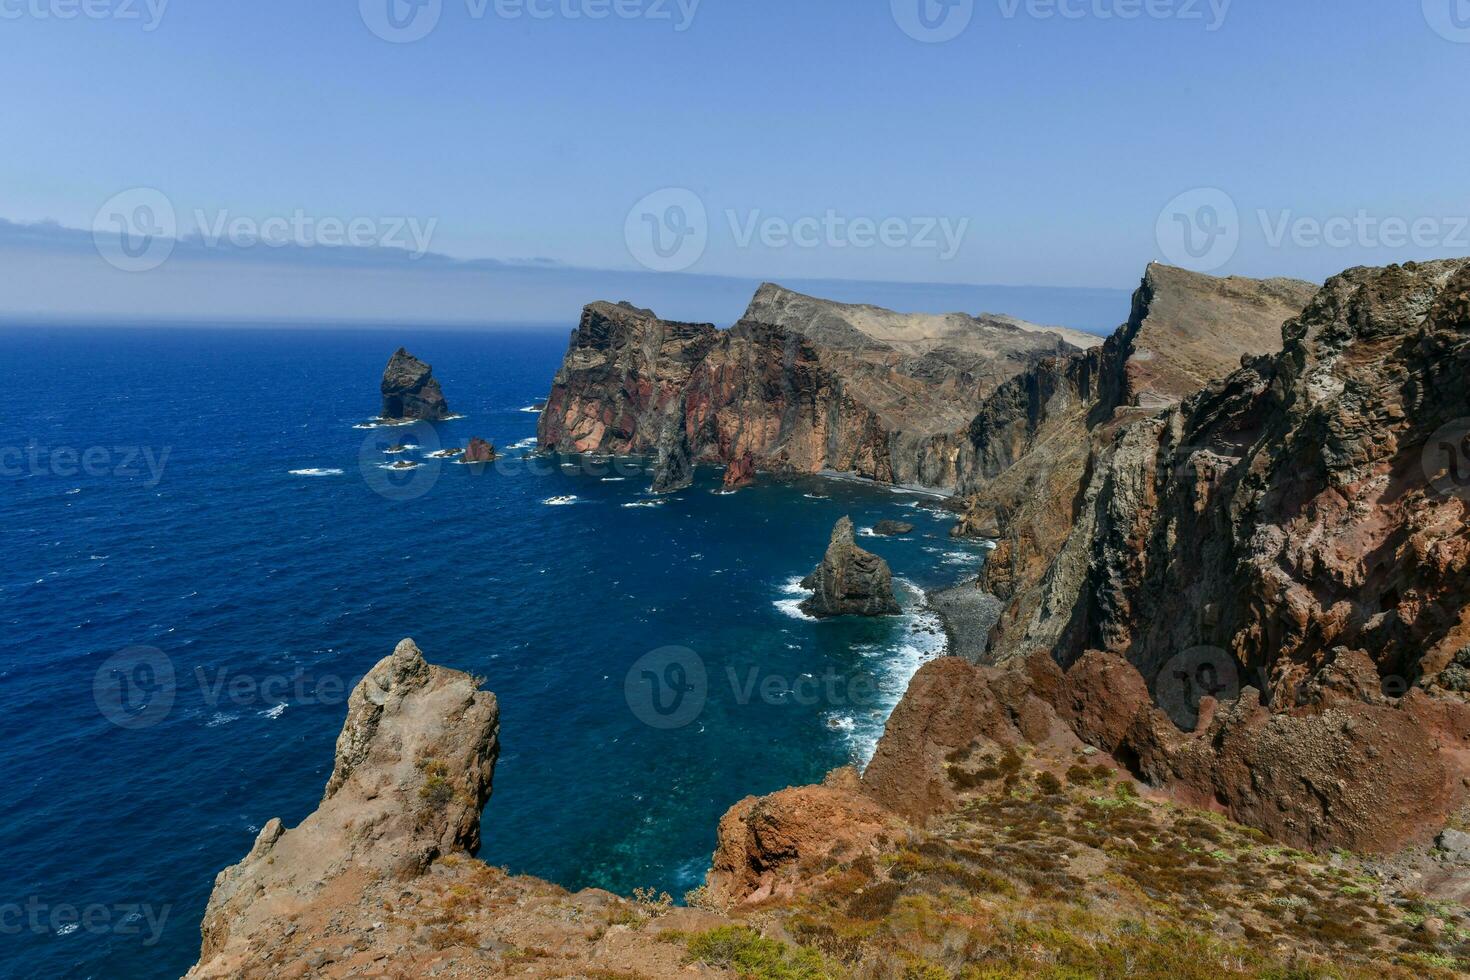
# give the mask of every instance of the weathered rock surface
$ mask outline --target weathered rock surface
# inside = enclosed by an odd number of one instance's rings
[[[287,830],[278,818],[267,822],[245,860],[219,874],[205,914],[200,962],[190,976],[237,976],[259,961],[262,944],[274,941],[299,913],[332,892],[383,876],[404,879],[422,874],[443,855],[476,853],[480,843],[480,813],[489,797],[498,747],[499,711],[494,695],[481,691],[469,675],[428,665],[416,645],[406,639],[359,683],[349,698],[347,719],[337,742],[334,767],[319,808],[297,827]]]
[[[387,364],[381,383],[382,407],[380,413],[382,418],[390,420],[414,420],[441,421],[450,415],[447,403],[437,380],[432,377],[432,368],[400,347]]]
[[[657,455],[653,475],[652,492],[658,494],[670,493],[690,486],[693,482],[695,469],[684,419],[676,405],[665,417],[657,443]]]
[[[891,569],[883,559],[858,547],[855,542],[853,525],[850,517],[843,517],[836,524],[823,561],[802,583],[803,589],[813,590],[813,595],[801,603],[800,609],[809,615],[824,618],[848,615],[871,616],[895,615],[902,612],[893,592]]]
[[[1091,449],[1076,520],[1053,555],[1027,574],[1038,597],[1030,604],[1011,602],[993,635],[991,655],[1015,664],[1021,654],[1044,650],[1067,670],[1067,693],[1053,704],[1081,738],[1123,760],[1142,778],[1295,844],[1384,852],[1431,836],[1463,801],[1470,768],[1470,705],[1456,690],[1458,661],[1470,638],[1470,501],[1455,483],[1452,469],[1466,459],[1457,420],[1470,419],[1470,260],[1350,271],[1329,281],[1300,315],[1285,323],[1281,353],[1247,359],[1242,368],[1164,413],[1118,426],[1110,441]]]
[[[985,403],[968,430],[973,462],[961,486],[968,507],[956,532],[996,539],[997,547],[987,562],[978,586],[1007,603],[989,655],[997,662],[1023,657],[1044,638],[1026,636],[1026,625],[1042,605],[1056,606],[1054,593],[1079,577],[1087,559],[1063,548],[1072,526],[1087,519],[1086,492],[1096,455],[1111,443],[1120,427],[1177,403],[1239,367],[1241,357],[1281,350],[1281,323],[1300,312],[1318,287],[1292,280],[1220,279],[1153,263],[1135,294],[1129,320],[1101,347],[1075,356],[1046,359],[1000,388]]]
[[[910,523],[893,520],[881,520],[874,524],[873,532],[880,536],[902,536],[912,533],[916,526]]]
[[[494,462],[498,457],[496,446],[481,438],[474,437],[469,442],[461,461],[467,464],[484,463]]]
[[[723,490],[732,491],[753,484],[756,479],[757,469],[754,455],[749,452],[745,452],[729,463],[723,477]]]
[[[741,323],[724,332],[706,324],[672,323],[627,305],[599,303],[586,307],[537,429],[541,448],[565,452],[651,453],[659,450],[669,416],[681,413],[692,460],[727,466],[749,456],[760,470],[805,473],[836,469],[883,481],[951,488],[957,485],[970,453],[964,433],[988,392],[1041,358],[1074,352],[1099,338],[1059,328],[1042,328],[1006,317],[903,315],[876,308],[832,303],[766,284],[758,291]]]

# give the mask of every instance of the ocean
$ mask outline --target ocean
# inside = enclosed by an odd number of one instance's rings
[[[200,921],[216,872],[242,858],[267,819],[298,823],[321,799],[350,687],[403,637],[414,637],[431,662],[480,674],[500,699],[502,751],[484,823],[483,860],[567,886],[683,893],[702,881],[720,814],[744,796],[820,779],[831,768],[869,758],[889,711],[918,665],[944,650],[938,620],[924,608],[921,591],[975,572],[985,550],[947,537],[954,519],[923,495],[820,476],[719,494],[719,472],[701,469],[696,486],[660,503],[647,495],[648,475],[624,461],[532,457],[537,401],[545,397],[566,345],[565,331],[457,332],[219,327],[18,327],[0,331],[0,386],[10,393],[0,417],[0,617],[8,642],[0,658],[0,728],[9,768],[0,790],[0,976],[149,978],[181,975],[198,956]],[[834,523],[846,514],[864,531],[885,517],[917,524],[911,537],[860,539],[893,565],[906,614],[889,620],[812,622],[798,612],[799,580],[819,561]],[[403,430],[360,427],[377,412],[379,375],[400,343],[431,364],[460,420]],[[496,442],[506,459],[486,469],[427,458],[434,446],[461,446],[474,435]],[[658,686],[671,668],[698,681],[696,695],[673,700]],[[403,473],[382,468],[397,458],[422,464]]]

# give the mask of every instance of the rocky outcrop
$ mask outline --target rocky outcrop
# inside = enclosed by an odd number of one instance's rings
[[[843,517],[836,524],[823,561],[802,583],[802,587],[813,592],[812,596],[801,603],[801,610],[811,616],[826,618],[848,615],[870,616],[897,615],[901,609],[894,595],[891,570],[883,559],[860,548],[855,544],[853,523],[849,517]]]
[[[822,785],[791,788],[765,797],[749,797],[734,805],[720,821],[717,848],[706,883],[707,899],[721,908],[792,896],[802,885],[803,872],[821,863],[849,862],[865,854],[874,855],[881,846],[904,835],[903,824],[895,815],[864,794],[856,773],[849,769],[832,773]]]
[[[470,441],[460,461],[467,464],[482,464],[494,462],[499,457],[495,446],[482,438],[474,437]]]
[[[915,525],[907,522],[892,520],[882,520],[875,523],[873,533],[882,536],[905,536],[915,531]]]
[[[832,303],[766,284],[757,293],[741,322],[729,330],[660,320],[649,311],[602,303],[587,307],[556,379],[538,430],[541,448],[565,452],[653,453],[659,449],[668,416],[682,412],[691,458],[725,467],[750,457],[755,469],[812,474],[824,470],[849,472],[881,481],[953,488],[967,465],[970,450],[963,434],[989,391],[1042,358],[1073,352],[1098,338],[1059,328],[1043,328],[1005,317],[903,315],[876,308]]]
[[[732,491],[753,484],[756,479],[757,470],[754,455],[749,452],[745,452],[729,463],[723,477],[723,490]]]
[[[200,962],[190,976],[239,976],[247,964],[263,964],[262,946],[278,940],[298,915],[337,889],[350,889],[379,878],[408,879],[424,873],[443,855],[476,853],[480,843],[480,813],[489,797],[498,748],[499,713],[496,699],[466,674],[428,665],[413,640],[405,640],[358,684],[349,698],[347,719],[337,742],[333,770],[318,808],[298,826],[287,830],[278,818],[267,822],[245,860],[219,874],[205,914]]]
[[[1097,457],[1129,422],[1149,417],[1238,368],[1242,358],[1281,349],[1280,325],[1303,308],[1317,288],[1294,280],[1221,279],[1153,263],[1136,292],[1129,320],[1099,348],[1075,356],[1046,359],[1000,388],[986,402],[967,431],[973,462],[961,486],[967,506],[956,533],[994,538],[998,546],[987,562],[978,586],[1007,604],[988,654],[995,662],[1024,657],[1042,637],[1026,638],[1024,625],[1043,604],[1057,605],[1055,593],[1074,585],[1086,564],[1085,556],[1065,553],[1063,547],[1074,524],[1087,519],[1085,492]]]
[[[447,403],[438,382],[432,375],[432,368],[400,347],[387,364],[381,383],[382,406],[380,416],[386,420],[414,420],[439,421],[448,418],[450,414]]]

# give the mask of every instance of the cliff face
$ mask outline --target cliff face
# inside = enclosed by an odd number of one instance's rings
[[[962,484],[967,507],[957,533],[996,537],[998,543],[983,572],[981,588],[1008,603],[988,656],[996,662],[1025,655],[1029,648],[1015,641],[1012,624],[1029,619],[1039,605],[1050,601],[1048,579],[1080,575],[1080,558],[1062,555],[1068,532],[1083,515],[1089,478],[1097,456],[1127,423],[1153,415],[1239,367],[1241,358],[1281,349],[1281,324],[1303,308],[1317,288],[1294,280],[1220,279],[1156,264],[1150,266],[1136,294],[1129,320],[1099,348],[1070,357],[1046,359],[1004,385],[988,398],[967,431],[972,463]]]
[[[553,388],[539,431],[541,448],[570,452],[679,453],[681,438],[695,461],[726,465],[750,455],[758,468],[778,472],[846,471],[881,481],[954,488],[968,463],[969,449],[963,434],[988,392],[1041,358],[1074,352],[1080,344],[1098,340],[1077,332],[1038,327],[1005,317],[922,316],[827,302],[769,285],[760,288],[742,321],[730,330],[661,321],[646,311],[597,303],[587,308]],[[683,415],[683,435],[667,426],[667,417]]]
[[[1282,352],[1248,359],[1242,368],[1161,414],[1093,431],[1074,516],[1052,551],[1011,579],[1011,601],[991,637],[990,658],[1014,665],[1037,651],[1066,669],[1066,685],[1047,701],[1088,741],[1124,760],[1142,777],[1294,843],[1388,851],[1437,829],[1463,800],[1470,753],[1470,706],[1459,692],[1470,623],[1465,573],[1470,564],[1470,512],[1462,489],[1465,419],[1470,419],[1470,260],[1350,271],[1330,281],[1285,328]]]
[[[433,378],[431,367],[401,348],[391,358],[385,370],[380,387],[382,399],[381,417],[390,420],[415,420],[438,421],[446,419],[450,414],[447,403],[437,380]]]

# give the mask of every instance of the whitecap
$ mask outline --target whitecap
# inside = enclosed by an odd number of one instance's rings
[[[817,618],[809,615],[800,609],[800,604],[815,592],[804,588],[800,585],[803,580],[801,576],[793,576],[784,582],[780,587],[784,597],[773,602],[776,608],[786,615],[796,619],[811,622],[816,622]]]
[[[221,712],[216,712],[206,724],[206,728],[213,728],[228,724],[238,719],[239,714],[228,714]]]
[[[856,721],[851,715],[839,715],[834,713],[826,716],[825,721],[828,729],[835,732],[850,733],[855,731],[856,727]]]
[[[291,476],[316,477],[338,476],[343,475],[344,471],[338,468],[309,468],[289,471]]]
[[[283,702],[271,708],[259,712],[260,716],[274,720],[280,718],[288,706]]]
[[[75,923],[67,923],[56,928],[56,935],[61,936],[71,935],[79,930],[79,924]]]
[[[523,413],[540,414],[544,411],[544,408],[533,405],[520,408],[519,411]]]
[[[79,494],[81,492],[81,488],[79,487],[67,491],[66,494],[71,495]]]
[[[623,482],[628,478],[618,476],[620,477],[603,477],[600,482]]]
[[[625,508],[638,508],[659,507],[664,504],[664,500],[647,500],[645,501],[637,501],[624,503],[621,506]]]
[[[562,506],[574,504],[578,501],[578,497],[574,495],[569,495],[565,496],[559,496],[548,498],[542,504],[549,506]]]
[[[879,537],[873,527],[860,527],[857,532],[858,536],[863,537],[875,538]]]
[[[533,436],[522,439],[510,445],[508,448],[514,450],[535,449],[538,445],[538,438]]]

